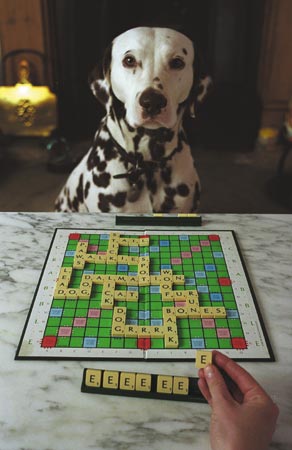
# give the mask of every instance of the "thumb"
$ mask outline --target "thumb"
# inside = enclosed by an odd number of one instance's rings
[[[230,393],[223,377],[218,369],[215,365],[209,364],[204,369],[204,376],[211,396],[211,400],[212,404],[219,402],[222,404],[222,401],[226,401],[233,404],[234,400]]]

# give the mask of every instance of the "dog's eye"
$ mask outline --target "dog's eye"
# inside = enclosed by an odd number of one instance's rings
[[[130,55],[127,55],[123,60],[122,62],[124,67],[129,68],[135,68],[137,66],[137,62],[134,56]]]
[[[178,70],[182,70],[185,66],[185,62],[179,57],[174,57],[176,58],[172,58],[169,62],[169,65],[170,69]]]

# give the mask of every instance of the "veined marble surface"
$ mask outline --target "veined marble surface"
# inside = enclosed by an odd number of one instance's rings
[[[0,249],[0,357],[0,450],[135,450],[206,450],[210,449],[208,432],[210,413],[209,405],[85,394],[80,392],[83,368],[89,367],[191,376],[197,376],[197,371],[193,363],[112,362],[42,361],[15,361],[14,357],[33,296],[55,227],[105,228],[114,227],[114,216],[90,214],[28,213],[0,213],[1,244]],[[292,215],[205,215],[202,229],[225,230],[232,229],[236,232],[240,245],[268,332],[276,358],[275,363],[240,363],[255,376],[280,407],[280,416],[271,449],[288,450],[292,448],[292,239]]]

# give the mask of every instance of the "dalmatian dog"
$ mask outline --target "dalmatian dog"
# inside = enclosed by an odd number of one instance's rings
[[[106,113],[96,133],[92,147],[71,174],[56,201],[56,211],[133,213],[150,213],[154,212],[175,213],[188,213],[197,210],[200,194],[200,182],[182,124],[183,114],[188,113],[194,116],[196,107],[204,98],[211,82],[209,77],[199,79],[195,69],[196,56],[192,41],[185,35],[172,29],[162,28],[138,27],[127,31],[115,38],[104,57],[102,75],[95,74],[91,82],[91,88],[95,96],[105,105]]]

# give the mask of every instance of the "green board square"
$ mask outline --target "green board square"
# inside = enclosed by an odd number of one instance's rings
[[[231,327],[230,332],[232,338],[237,337],[244,337],[244,333],[243,333],[242,329],[236,328],[232,328]]]
[[[47,327],[45,330],[44,336],[57,336],[59,328],[57,327]]]
[[[97,337],[98,333],[98,328],[87,327],[85,330],[85,337]]]
[[[189,339],[190,337],[190,330],[186,328],[182,328],[178,330],[179,339],[180,338],[184,339],[182,338]]]
[[[192,348],[191,344],[191,340],[188,338],[179,338],[179,348],[186,349],[190,349]]]
[[[206,338],[205,341],[206,348],[210,348],[215,349],[219,348],[218,340],[214,338]]]
[[[72,337],[70,341],[70,347],[75,348],[79,348],[83,347],[83,337]]]
[[[101,310],[101,314],[100,318],[103,319],[112,319],[113,315],[113,311],[111,310],[103,310],[105,309]]]
[[[72,336],[77,337],[79,337],[84,336],[85,332],[85,328],[73,327],[72,332]]]
[[[96,327],[96,329],[99,325],[99,320],[101,319],[97,318],[88,318],[87,321],[87,326],[90,327]]]
[[[125,348],[132,349],[136,349],[137,347],[137,339],[133,338],[125,338],[124,343]]]
[[[61,319],[62,318],[49,318],[47,324],[48,327],[56,327],[60,325]]]
[[[110,348],[111,344],[111,339],[108,337],[100,337],[99,335],[97,342],[97,348]]]
[[[71,318],[65,318],[65,317],[61,319],[60,326],[72,326],[73,324],[73,317]]]
[[[111,339],[111,347],[114,348],[124,348],[124,338],[121,338],[115,337]]]
[[[51,307],[54,308],[63,308],[65,304],[65,300],[53,300]]]
[[[75,315],[76,317],[81,318],[81,317],[83,318],[87,317],[88,309],[77,309]]]
[[[202,328],[202,324],[201,319],[189,319],[190,328]]]
[[[199,328],[191,328],[190,331],[191,338],[202,338],[203,336],[203,329]]]
[[[75,309],[71,308],[73,309],[69,308],[64,308],[63,313],[63,317],[75,317]]]
[[[232,347],[231,339],[224,338],[220,338],[219,341],[219,348],[225,349],[223,348],[229,349],[233,348]]]
[[[207,338],[215,338],[217,336],[216,331],[216,329],[214,328],[209,328],[211,329],[205,328],[204,329],[204,337]]]
[[[104,336],[104,338],[112,336],[111,335],[111,328],[99,328],[98,334],[98,338],[103,338]]]
[[[154,349],[163,349],[164,347],[164,340],[161,338],[154,338],[156,339],[151,339],[151,348]]]
[[[65,347],[69,347],[70,343],[70,337],[58,337],[57,340],[56,347],[61,347],[59,348]]]
[[[230,328],[241,328],[241,323],[240,319],[228,319],[228,324]]]

